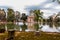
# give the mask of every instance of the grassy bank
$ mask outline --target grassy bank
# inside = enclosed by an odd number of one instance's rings
[[[7,39],[8,35],[8,33],[6,32],[4,33],[0,33],[0,40],[4,40]]]
[[[15,32],[15,35],[14,40],[60,40],[60,33],[55,33],[43,32],[35,33],[37,32]],[[0,33],[0,40],[4,40],[8,37],[8,33]]]
[[[18,33],[18,35],[16,35],[15,40],[60,40],[60,34],[59,33],[46,33],[46,32],[41,32],[36,34],[35,32],[20,32],[20,33]],[[17,34],[17,33],[16,34]]]

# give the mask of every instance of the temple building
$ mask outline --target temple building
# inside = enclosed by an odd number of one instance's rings
[[[33,11],[30,11],[30,14],[27,19],[28,25],[28,30],[33,31],[35,31],[34,24],[34,15]]]

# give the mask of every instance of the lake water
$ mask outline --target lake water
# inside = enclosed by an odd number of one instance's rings
[[[29,31],[38,31],[51,32],[60,32],[60,23],[51,23],[53,22],[45,23],[37,23],[39,24],[35,23],[27,23],[23,24],[22,22],[18,22],[18,23],[15,24],[17,25],[9,24],[6,25],[4,26],[5,25],[1,26],[0,30],[1,28],[5,28],[6,31],[10,30],[8,29],[13,29],[17,31],[24,31],[28,32]]]
[[[37,23],[39,24],[34,23],[32,26],[28,27],[28,25],[30,24],[26,23],[27,27],[25,30],[26,31],[38,31],[51,32],[60,32],[60,23],[54,23],[50,22],[48,23]],[[24,24],[22,22],[17,24],[20,25],[20,26]],[[21,26],[20,31],[22,31],[23,26],[22,28]],[[34,27],[34,25],[35,25],[35,26]]]

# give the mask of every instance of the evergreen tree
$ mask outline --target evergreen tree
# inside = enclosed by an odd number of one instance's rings
[[[8,23],[9,22],[13,22],[15,19],[14,10],[9,8],[8,9],[7,15],[8,13],[7,18]]]

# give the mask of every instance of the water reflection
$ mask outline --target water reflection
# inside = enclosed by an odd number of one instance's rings
[[[22,31],[25,31],[27,29],[27,25],[24,23],[25,24],[21,25]]]
[[[48,23],[44,25],[43,26],[41,30],[41,31],[50,32],[60,32],[59,30],[60,30],[60,29],[58,29],[60,26],[59,24],[60,24],[60,23],[54,23],[50,22],[51,23]]]
[[[4,28],[5,24],[0,24],[0,33],[4,33],[5,31],[5,26]]]
[[[35,23],[34,26],[36,30],[37,32],[39,28],[39,24],[37,23]]]
[[[60,32],[60,23],[56,23],[48,22],[50,23],[45,22],[47,23],[24,23],[26,24],[21,23],[13,24],[14,23],[6,24],[1,24],[0,26],[0,30],[3,29],[5,29],[7,31],[11,29],[13,29],[17,31],[38,31],[51,32]]]

